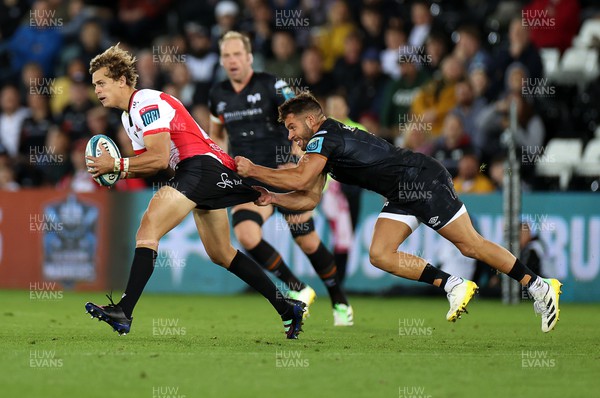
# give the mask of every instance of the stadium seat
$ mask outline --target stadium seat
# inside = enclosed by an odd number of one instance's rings
[[[579,176],[592,177],[600,177],[600,138],[596,138],[589,141],[585,148],[581,161],[576,164],[575,169],[575,174]]]
[[[542,177],[555,177],[559,178],[559,186],[562,191],[567,188],[575,167],[580,161],[583,144],[580,139],[570,139],[554,138],[549,141],[543,154],[537,159],[536,166],[536,175]]]
[[[574,47],[571,47],[564,52],[560,64],[560,69],[556,76],[556,80],[563,84],[576,83],[582,88],[588,83],[598,76],[599,69],[598,66],[598,50]]]
[[[540,48],[540,55],[542,60],[544,71],[544,77],[550,80],[554,80],[559,70],[560,52],[558,48]]]
[[[600,40],[600,20],[596,19],[587,19],[583,24],[577,36],[573,38],[573,42],[572,43],[574,47],[584,48],[588,48],[592,45],[594,41],[594,37],[598,40]]]

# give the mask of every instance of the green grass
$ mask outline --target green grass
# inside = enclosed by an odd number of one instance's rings
[[[63,297],[55,300],[31,300],[29,291],[0,291],[0,384],[3,397],[128,397],[134,398],[197,397],[397,397],[401,396],[442,397],[596,397],[600,383],[600,306],[564,304],[557,330],[544,335],[530,303],[507,307],[495,301],[476,300],[469,305],[470,313],[454,324],[444,321],[448,302],[444,299],[415,299],[352,298],[357,324],[350,328],[333,328],[328,298],[322,297],[315,303],[299,340],[290,342],[284,338],[281,322],[265,300],[255,294],[229,297],[144,295],[137,308],[131,334],[120,338],[106,323],[90,320],[82,305],[88,300],[105,303],[106,299],[100,294],[65,293]],[[531,367],[524,367],[523,355],[546,355],[543,360],[529,359]],[[292,363],[297,367],[280,367]]]

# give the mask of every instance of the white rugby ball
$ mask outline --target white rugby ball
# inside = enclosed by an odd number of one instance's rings
[[[88,142],[86,146],[85,155],[88,156],[99,157],[102,153],[101,147],[103,148],[114,158],[120,158],[121,156],[118,148],[112,139],[105,135],[100,134],[98,135],[94,135]],[[120,173],[107,173],[93,179],[99,184],[103,186],[113,186],[119,179]],[[88,161],[86,158],[86,164]]]

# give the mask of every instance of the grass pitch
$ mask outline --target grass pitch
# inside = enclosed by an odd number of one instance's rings
[[[540,330],[540,319],[535,317],[531,303],[505,307],[498,302],[475,299],[469,306],[470,313],[453,325],[444,319],[449,305],[445,299],[424,299],[352,298],[356,325],[348,328],[334,328],[328,298],[320,297],[312,307],[299,341],[286,341],[279,318],[266,301],[257,295],[217,297],[211,296],[173,296],[144,294],[136,310],[131,334],[120,337],[105,323],[90,319],[83,311],[87,300],[104,304],[107,300],[100,294],[65,293],[58,297],[32,296],[29,291],[0,291],[0,302],[4,305],[0,315],[0,384],[3,397],[138,397],[145,398],[244,397],[439,397],[596,397],[600,386],[600,305],[561,305],[561,320],[553,332],[544,335]]]

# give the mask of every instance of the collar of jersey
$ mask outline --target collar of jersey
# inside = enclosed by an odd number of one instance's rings
[[[129,103],[127,113],[130,113],[130,110],[132,105],[133,99],[136,94],[139,90],[140,89],[136,89],[131,95],[129,101]]]

